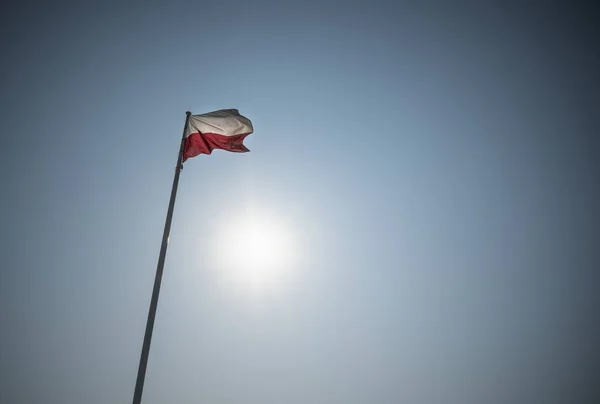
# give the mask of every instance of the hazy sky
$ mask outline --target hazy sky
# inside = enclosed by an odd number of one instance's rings
[[[599,329],[600,151],[600,47],[597,8],[588,3],[516,2],[328,2],[298,2],[110,2],[15,2],[1,13],[0,112],[2,139],[0,150],[0,403],[99,404],[131,402],[175,162],[186,110],[197,114],[232,107],[253,120],[255,131],[246,141],[250,154],[218,152],[188,160],[182,173],[143,397],[144,404],[181,403],[333,404],[396,403],[437,404],[600,403]],[[225,268],[228,256],[244,250],[235,239],[248,220],[279,229],[288,238],[279,259],[267,273],[251,268]]]

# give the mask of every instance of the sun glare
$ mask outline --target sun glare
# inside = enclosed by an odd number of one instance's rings
[[[217,270],[226,280],[242,286],[254,289],[264,289],[268,287],[277,287],[291,275],[291,270],[295,256],[290,229],[286,227],[284,223],[263,215],[253,214],[247,217],[233,219],[219,227],[219,235],[216,239],[217,244],[215,247]]]

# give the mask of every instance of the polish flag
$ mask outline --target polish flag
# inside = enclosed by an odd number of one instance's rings
[[[212,150],[216,149],[220,149],[232,152],[249,152],[243,143],[244,138],[253,132],[252,122],[247,118],[239,114],[238,110],[234,109],[226,109],[199,115],[191,115],[186,128],[185,143],[183,161],[201,154],[211,154]]]

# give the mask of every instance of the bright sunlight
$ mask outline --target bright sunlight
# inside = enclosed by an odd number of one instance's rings
[[[282,221],[266,215],[254,212],[241,217],[231,218],[219,226],[218,235],[215,240],[217,244],[213,250],[216,254],[215,261],[219,274],[225,276],[226,280],[247,288],[263,290],[267,288],[276,288],[291,275],[296,255],[290,228]]]

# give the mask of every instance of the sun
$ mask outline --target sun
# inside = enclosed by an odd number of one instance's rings
[[[272,216],[254,212],[249,215],[247,211],[244,216],[231,217],[226,221],[222,221],[215,241],[213,262],[221,278],[238,286],[254,289],[278,288],[290,277],[296,256],[292,234],[290,227],[284,220],[278,220]]]

